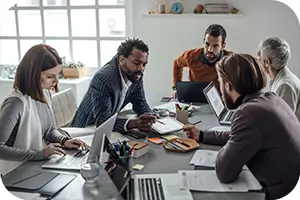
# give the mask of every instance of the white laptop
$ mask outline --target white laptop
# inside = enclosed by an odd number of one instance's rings
[[[218,92],[213,83],[212,81],[203,91],[204,94],[207,99],[208,102],[212,109],[218,120],[221,125],[231,125],[234,115],[234,111],[230,110],[227,109],[223,103],[223,102]]]
[[[167,174],[140,174],[134,175],[134,192],[135,200],[194,200],[190,191],[186,189],[180,189],[180,182],[178,173],[169,173]]]
[[[75,170],[80,170],[81,166],[87,161],[89,154],[93,155],[100,156],[101,147],[103,140],[103,136],[104,134],[109,137],[110,137],[117,117],[117,113],[114,115],[98,127],[95,132],[93,138],[90,150],[79,150],[75,153],[72,155],[61,156],[55,155],[51,156],[50,160],[44,164],[43,163],[42,168],[53,169]]]

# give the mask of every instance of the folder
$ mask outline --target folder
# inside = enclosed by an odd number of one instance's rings
[[[69,174],[65,174],[50,172],[36,170],[32,170],[20,171],[16,169],[5,175],[2,179],[3,183],[8,190],[17,191],[29,192],[33,192],[38,193],[45,196],[53,197],[66,186],[74,179],[75,179],[77,175]]]

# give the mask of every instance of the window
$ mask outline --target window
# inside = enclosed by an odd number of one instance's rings
[[[121,42],[125,40],[126,34],[125,11],[125,0],[19,0],[18,3],[7,12],[5,24],[0,30],[0,64],[18,64],[28,49],[35,44],[44,43],[53,46],[61,56],[84,63],[88,67],[101,67],[111,59],[116,54],[117,48]]]

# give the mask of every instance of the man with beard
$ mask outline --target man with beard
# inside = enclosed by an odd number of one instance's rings
[[[266,78],[264,74],[261,70],[260,62],[253,57],[247,54],[234,54],[224,57],[217,65],[218,79],[222,96],[226,106],[229,109],[236,109],[234,119],[231,126],[231,130],[222,132],[218,131],[200,130],[194,126],[185,126],[184,129],[189,137],[203,143],[223,146],[218,153],[215,168],[219,180],[224,183],[234,182],[238,177],[244,165],[247,165],[249,169],[265,189],[266,193],[266,199],[270,200],[282,198],[291,192],[298,182],[300,171],[300,124],[297,118],[291,109],[282,98],[271,92],[261,92],[266,83]]]
[[[206,30],[204,36],[204,47],[185,51],[184,53],[174,60],[173,69],[173,88],[172,86],[173,91],[171,94],[172,98],[176,96],[176,82],[182,81],[183,68],[188,67],[189,71],[189,80],[193,82],[208,82],[215,81],[217,84],[217,73],[215,67],[216,62],[220,60],[223,56],[232,53],[225,50],[226,42],[225,42],[227,34],[225,29],[221,25],[215,24],[211,24]]]
[[[117,51],[117,55],[112,58],[106,65],[96,72],[90,84],[89,88],[82,101],[72,121],[70,126],[75,127],[85,127],[91,125],[95,125],[98,127],[113,115],[123,109],[128,103],[132,103],[134,112],[140,117],[135,119],[118,118],[115,123],[114,130],[123,133],[130,129],[137,128],[142,131],[150,131],[153,123],[155,122],[155,118],[149,114],[144,114],[151,112],[151,110],[145,98],[143,83],[143,73],[148,60],[149,48],[143,41],[133,38],[135,39],[128,39],[120,45]]]

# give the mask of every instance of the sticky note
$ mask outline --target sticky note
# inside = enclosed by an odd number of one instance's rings
[[[162,138],[148,138],[148,142],[149,141],[156,144],[160,144],[166,140]]]
[[[176,138],[180,138],[178,136],[174,135],[165,135],[167,136],[162,136],[164,139],[169,140]]]
[[[139,170],[139,171],[143,169],[144,167],[144,165],[139,164],[135,164],[137,165],[133,166],[134,171],[135,170]]]

